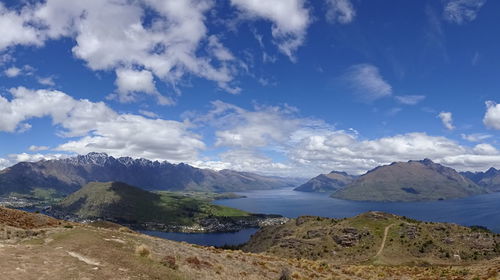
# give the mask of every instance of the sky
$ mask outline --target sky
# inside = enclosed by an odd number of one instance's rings
[[[500,168],[500,49],[500,1],[486,0],[222,0],[94,0],[78,1],[56,0],[1,0],[0,8],[0,170],[18,162],[61,158],[92,152],[103,152],[115,157],[126,156],[177,163],[182,162],[203,168],[240,170],[280,176],[309,177],[334,170],[361,174],[379,165],[426,158],[460,170],[483,171],[491,167]]]

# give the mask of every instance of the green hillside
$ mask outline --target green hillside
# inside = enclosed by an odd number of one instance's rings
[[[235,209],[211,204],[209,199],[204,199],[167,192],[152,193],[123,183],[116,182],[98,183],[94,182],[88,184],[66,198],[53,208],[57,211],[73,214],[81,218],[99,218],[110,219],[128,223],[139,223],[150,222],[167,224],[186,225],[190,225],[195,224],[198,220],[209,217],[241,217],[248,216],[250,213]]]

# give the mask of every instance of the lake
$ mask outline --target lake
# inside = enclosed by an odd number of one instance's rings
[[[299,192],[293,191],[293,187],[284,189],[238,192],[237,194],[247,196],[245,198],[218,200],[215,204],[228,206],[255,213],[278,214],[292,218],[302,215],[311,215],[338,218],[351,217],[367,211],[383,211],[424,221],[447,222],[465,225],[478,225],[485,226],[500,234],[500,193],[488,194],[460,199],[426,202],[394,202],[390,203],[374,202],[359,202],[342,200],[331,198],[326,194]],[[235,245],[246,242],[256,230],[251,228],[234,233],[219,233],[197,234],[153,232],[146,232],[148,234],[168,239],[210,246]]]
[[[368,211],[382,211],[425,221],[446,222],[468,225],[478,225],[485,226],[500,234],[500,193],[496,193],[459,199],[427,202],[360,202],[335,199],[325,194],[317,193],[296,192],[291,188],[284,189],[242,192],[237,193],[247,198],[222,200],[216,201],[216,204],[228,206],[255,213],[278,214],[292,218],[302,215],[311,215],[338,218],[349,217]]]
[[[169,232],[147,231],[141,231],[141,233],[176,241],[183,241],[189,243],[207,246],[215,246],[234,245],[238,245],[244,243],[249,240],[250,236],[255,233],[259,229],[253,228],[249,228],[237,232],[223,233],[183,233]]]

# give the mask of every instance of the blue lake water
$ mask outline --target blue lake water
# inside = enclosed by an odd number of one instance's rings
[[[496,193],[459,199],[427,202],[394,202],[390,203],[374,202],[359,202],[334,199],[325,194],[297,192],[290,188],[285,189],[242,192],[237,193],[246,196],[246,198],[222,200],[216,201],[216,204],[228,206],[255,213],[278,214],[291,218],[303,215],[311,215],[338,218],[349,217],[368,211],[382,211],[425,221],[444,222],[455,223],[465,225],[478,225],[485,226],[500,234],[500,193]]]
[[[158,237],[176,241],[183,241],[189,243],[207,246],[215,246],[234,245],[238,245],[244,243],[249,239],[251,235],[255,233],[259,229],[253,228],[245,229],[237,232],[229,233],[179,233],[169,232],[147,231],[141,231],[142,233]]]
[[[425,221],[444,222],[455,223],[465,225],[478,225],[485,226],[500,234],[500,193],[488,194],[460,199],[426,202],[395,202],[391,203],[373,202],[359,202],[342,200],[331,198],[326,194],[297,192],[290,188],[284,189],[242,192],[236,193],[247,197],[246,198],[219,200],[215,204],[228,206],[255,213],[278,214],[292,218],[303,215],[311,215],[338,218],[351,217],[367,211],[382,211]],[[235,233],[219,233],[197,234],[152,232],[143,232],[148,234],[168,239],[209,246],[236,245],[247,241],[257,229],[246,229]]]

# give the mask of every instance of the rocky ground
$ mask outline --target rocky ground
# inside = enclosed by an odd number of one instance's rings
[[[247,253],[200,246],[170,241],[139,234],[121,226],[107,222],[101,222],[85,225],[60,221],[41,215],[0,208],[0,232],[5,232],[0,237],[0,267],[2,279],[166,279],[458,279],[498,279],[500,268],[500,258],[463,266],[397,266],[375,265],[340,265],[331,262],[300,259],[291,259],[263,254]]]

